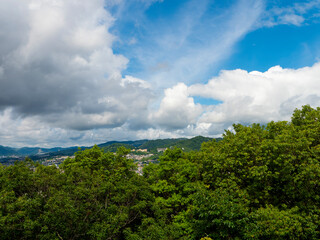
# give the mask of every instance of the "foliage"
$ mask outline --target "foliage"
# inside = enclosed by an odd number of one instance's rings
[[[123,156],[128,153],[126,149],[120,148],[116,154],[102,152],[96,145],[91,150],[87,150],[77,153],[74,159],[68,158],[59,169],[40,165],[34,166],[28,162],[19,162],[12,166],[1,168],[0,227],[1,239],[122,239],[124,235],[124,229],[129,229],[141,221],[141,216],[148,208],[148,204],[152,196],[148,187],[140,176],[133,171],[135,167],[132,162]]]

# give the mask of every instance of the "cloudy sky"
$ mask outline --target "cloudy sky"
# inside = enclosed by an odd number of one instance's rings
[[[0,145],[17,147],[26,146],[52,147],[57,146],[88,145],[114,140],[124,140],[203,136],[219,136],[234,123],[250,124],[254,122],[265,123],[272,120],[289,120],[293,110],[305,104],[320,106],[320,0],[230,0],[224,1],[202,0],[14,0],[1,0],[0,9]]]

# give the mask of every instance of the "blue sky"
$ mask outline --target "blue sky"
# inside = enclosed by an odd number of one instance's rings
[[[218,74],[221,69],[234,69],[239,68],[249,70],[265,71],[276,64],[286,68],[296,68],[313,65],[319,57],[320,24],[319,13],[319,2],[315,1],[212,1],[202,0],[198,1],[168,0],[166,1],[156,1],[150,5],[140,1],[130,1],[131,4],[124,3],[125,6],[115,7],[112,12],[117,16],[115,23],[110,31],[120,38],[115,44],[115,52],[125,55],[130,59],[128,66],[124,73],[145,78],[152,77],[157,68],[170,68],[173,62],[187,56],[192,55],[204,48],[209,51],[213,48],[212,43],[218,43],[218,38],[226,36],[225,41],[232,41],[228,49],[220,56],[212,59],[208,58],[209,63],[190,79],[184,81],[197,82],[205,82],[210,78]],[[233,30],[231,25],[236,19],[251,21],[249,26],[233,39],[228,39],[228,31]],[[296,16],[286,21],[280,19],[286,15]],[[247,14],[251,15],[246,18]]]
[[[62,0],[29,0],[23,1],[2,0],[0,14],[0,145],[15,146],[57,146],[90,145],[112,140],[124,140],[203,136],[218,137],[234,123],[248,124],[258,122],[263,124],[272,120],[289,120],[293,110],[307,103],[314,107],[320,106],[320,0],[297,1],[293,0],[140,0],[96,0],[84,1]]]
[[[286,68],[298,68],[312,65],[318,60],[319,56],[320,24],[312,24],[303,26],[281,25],[270,28],[265,28],[259,29],[247,34],[245,38],[238,43],[234,54],[224,65],[223,69],[232,69],[237,68],[246,69],[250,71],[256,70],[261,71],[265,71],[269,68],[275,65],[280,65]]]

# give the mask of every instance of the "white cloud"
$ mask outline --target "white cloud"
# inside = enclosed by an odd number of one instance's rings
[[[5,0],[1,2],[0,13],[0,36],[3,36],[0,51],[0,109],[11,108],[14,113],[21,116],[37,116],[38,119],[55,127],[81,130],[86,129],[121,126],[130,118],[134,108],[142,115],[146,113],[148,103],[152,97],[151,91],[146,89],[147,83],[141,80],[128,76],[122,80],[121,73],[126,67],[128,60],[124,56],[113,54],[112,45],[116,38],[108,32],[114,21],[113,17],[105,10],[103,0],[94,0],[82,2],[67,0],[33,0],[21,2]],[[105,98],[112,99],[112,101],[100,101]],[[140,96],[145,101],[141,101]],[[137,117],[133,116],[133,120]]]
[[[272,67],[267,72],[260,72],[256,71],[250,72],[243,70],[222,71],[219,76],[212,79],[206,84],[199,84],[191,85],[188,90],[191,96],[201,96],[206,98],[210,98],[222,101],[223,103],[214,107],[203,114],[197,123],[208,123],[212,124],[210,132],[214,133],[221,130],[221,128],[227,129],[234,122],[246,123],[245,124],[256,122],[265,123],[274,120],[289,120],[294,109],[300,107],[305,104],[310,104],[314,106],[320,106],[320,83],[318,80],[320,76],[320,62],[310,67],[306,67],[298,69],[284,69],[279,66]]]
[[[161,102],[159,110],[155,113],[151,114],[150,118],[152,122],[154,121],[161,126],[167,129],[179,129],[184,128],[191,124],[195,124],[198,118],[202,111],[200,104],[195,104],[193,98],[188,96],[188,90],[187,86],[183,83],[179,83],[171,88],[165,90],[165,95]]]
[[[62,145],[67,146],[76,145],[89,145],[110,140],[124,140],[180,137],[202,135],[216,137],[223,133],[224,129],[229,129],[234,122],[249,124],[254,122],[265,123],[274,120],[289,120],[294,109],[306,104],[313,106],[320,106],[320,84],[318,80],[320,76],[320,62],[310,67],[295,69],[284,69],[279,66],[272,67],[266,72],[253,71],[249,72],[240,69],[223,71],[218,76],[213,78],[206,84],[196,84],[188,86],[183,83],[179,83],[171,88],[166,89],[158,110],[139,111],[139,105],[143,110],[150,105],[149,98],[137,95],[140,91],[132,94],[142,102],[131,110],[123,106],[122,111],[130,111],[130,118],[121,119],[121,115],[111,111],[110,115],[92,113],[87,115],[78,115],[75,119],[73,114],[64,114],[59,123],[59,115],[48,115],[48,118],[52,117],[52,122],[48,119],[43,120],[43,116],[36,116],[20,117],[12,108],[8,108],[0,114],[0,127],[1,131],[0,138],[7,143],[2,145],[14,145],[18,146],[29,145],[51,146]],[[193,96],[198,96],[220,100],[221,104],[214,106],[202,106],[194,102]],[[113,128],[87,129],[81,131],[71,130],[72,126],[85,126],[84,121],[95,122],[97,126],[106,127],[109,123]],[[123,81],[124,87],[129,87],[128,93],[138,88],[135,86],[145,82],[130,77]],[[101,103],[115,104],[118,109],[117,100],[111,96],[99,99]],[[62,128],[66,124],[70,124],[69,128]],[[125,103],[128,99],[119,101]],[[132,95],[127,98],[132,99]]]
[[[127,86],[128,84],[132,84],[137,85],[142,88],[147,88],[151,89],[151,84],[143,80],[130,76],[126,75],[125,78],[122,79],[120,85],[123,87]]]
[[[291,25],[300,26],[307,23],[314,18],[318,17],[312,13],[312,16],[308,15],[309,12],[316,9],[320,9],[320,0],[312,0],[310,1],[296,3],[292,3],[291,5],[280,7],[276,5],[272,6],[271,8],[266,10],[257,25],[258,28],[263,26],[270,27],[283,24],[286,25]]]
[[[79,144],[88,141],[88,133],[90,129],[109,128],[116,128],[126,124],[130,129],[148,128],[148,103],[154,98],[147,82],[127,75],[123,80],[122,72],[126,67],[128,59],[113,52],[112,45],[117,38],[108,31],[114,23],[114,19],[104,7],[104,0],[77,1],[67,0],[31,0],[22,2],[7,0],[2,0],[0,7],[0,113],[4,122],[1,126],[0,144],[15,144],[11,141],[6,138],[11,135],[18,145],[21,138],[27,145],[40,143],[53,145],[58,143],[67,144],[79,134],[78,130],[84,131],[80,134],[83,139],[78,138]],[[5,131],[1,129],[10,129]]]
[[[304,21],[305,20],[304,17],[294,14],[288,14],[286,15],[280,16],[279,19],[280,24],[290,24],[298,26],[300,26]]]

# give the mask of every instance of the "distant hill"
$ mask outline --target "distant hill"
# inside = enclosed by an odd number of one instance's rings
[[[2,146],[0,144],[0,156],[3,157],[17,156],[18,157],[24,157],[28,156],[32,158],[40,158],[44,156],[48,156],[50,155],[54,156],[59,155],[73,155],[77,150],[78,152],[78,147],[63,148],[59,147],[53,148],[41,148],[37,147],[33,148],[26,147],[20,148],[14,148]],[[81,147],[84,148],[89,148],[87,147]]]
[[[177,147],[182,149],[185,151],[193,151],[200,150],[202,143],[205,142],[211,141],[214,139],[210,138],[201,136],[199,136],[189,139],[184,139],[177,142],[172,145],[173,147]]]
[[[123,146],[127,145],[125,146],[130,146],[134,148],[138,148],[145,143],[151,140],[144,140],[128,141],[110,141],[105,143],[99,144],[97,145],[101,148],[110,147],[108,146],[114,145]]]
[[[26,156],[41,154],[49,153],[54,152],[56,152],[67,149],[65,148],[58,147],[54,148],[33,148],[23,147],[25,148],[20,148],[15,151],[17,151],[19,155]]]
[[[118,148],[122,146],[128,149],[134,149],[135,147],[133,145],[125,143],[117,142],[115,143],[113,143],[109,145],[102,147],[100,148],[102,148],[104,152],[116,152]],[[98,145],[99,147],[101,146],[99,145]]]
[[[147,150],[152,152],[157,151],[157,148],[169,148],[176,147],[181,148],[185,151],[199,150],[201,147],[201,143],[213,140],[213,138],[211,138],[200,136],[199,136],[189,139],[186,138],[168,139],[144,140],[132,141],[117,142],[115,141],[109,142],[102,144],[97,145],[102,148],[105,152],[108,151],[114,152],[116,151],[118,147],[123,146],[130,149],[147,149]]]
[[[16,153],[15,149],[13,148],[2,146],[0,146],[0,156],[4,156],[15,155]]]
[[[181,148],[185,151],[199,150],[203,142],[211,141],[214,138],[210,138],[201,136],[199,136],[189,139],[185,138],[169,139],[143,140],[129,141],[110,141],[97,145],[105,151],[116,152],[118,147],[123,146],[129,149],[147,149],[152,152],[156,152],[158,148],[169,148],[176,147]],[[0,162],[6,161],[12,156],[17,156],[21,159],[27,156],[34,160],[38,160],[60,156],[70,156],[79,150],[79,147],[74,147],[64,148],[59,147],[55,148],[41,148],[37,147],[33,148],[26,147],[22,148],[14,148],[2,146],[0,144],[0,157],[4,160]],[[83,150],[91,147],[80,147]]]
[[[117,148],[121,146],[123,146],[129,149],[148,149],[148,151],[156,151],[157,148],[162,148],[169,147],[178,142],[184,139],[185,138],[181,138],[177,139],[167,139],[147,140],[127,141],[119,142],[115,141],[109,142],[102,144],[97,145],[102,148],[105,152],[109,151],[114,152],[116,152]]]
[[[39,154],[32,155],[28,155],[31,159],[36,161],[38,160],[45,159],[62,156],[70,156],[74,155],[75,152],[79,151],[80,148],[82,150],[87,149],[92,147],[71,147],[69,148],[62,148],[57,151],[48,152],[44,152]]]
[[[139,147],[142,149],[148,149],[148,151],[152,151],[157,149],[158,148],[164,148],[172,146],[178,142],[182,140],[184,140],[187,138],[178,138],[176,139],[162,139],[150,140],[144,144]]]

